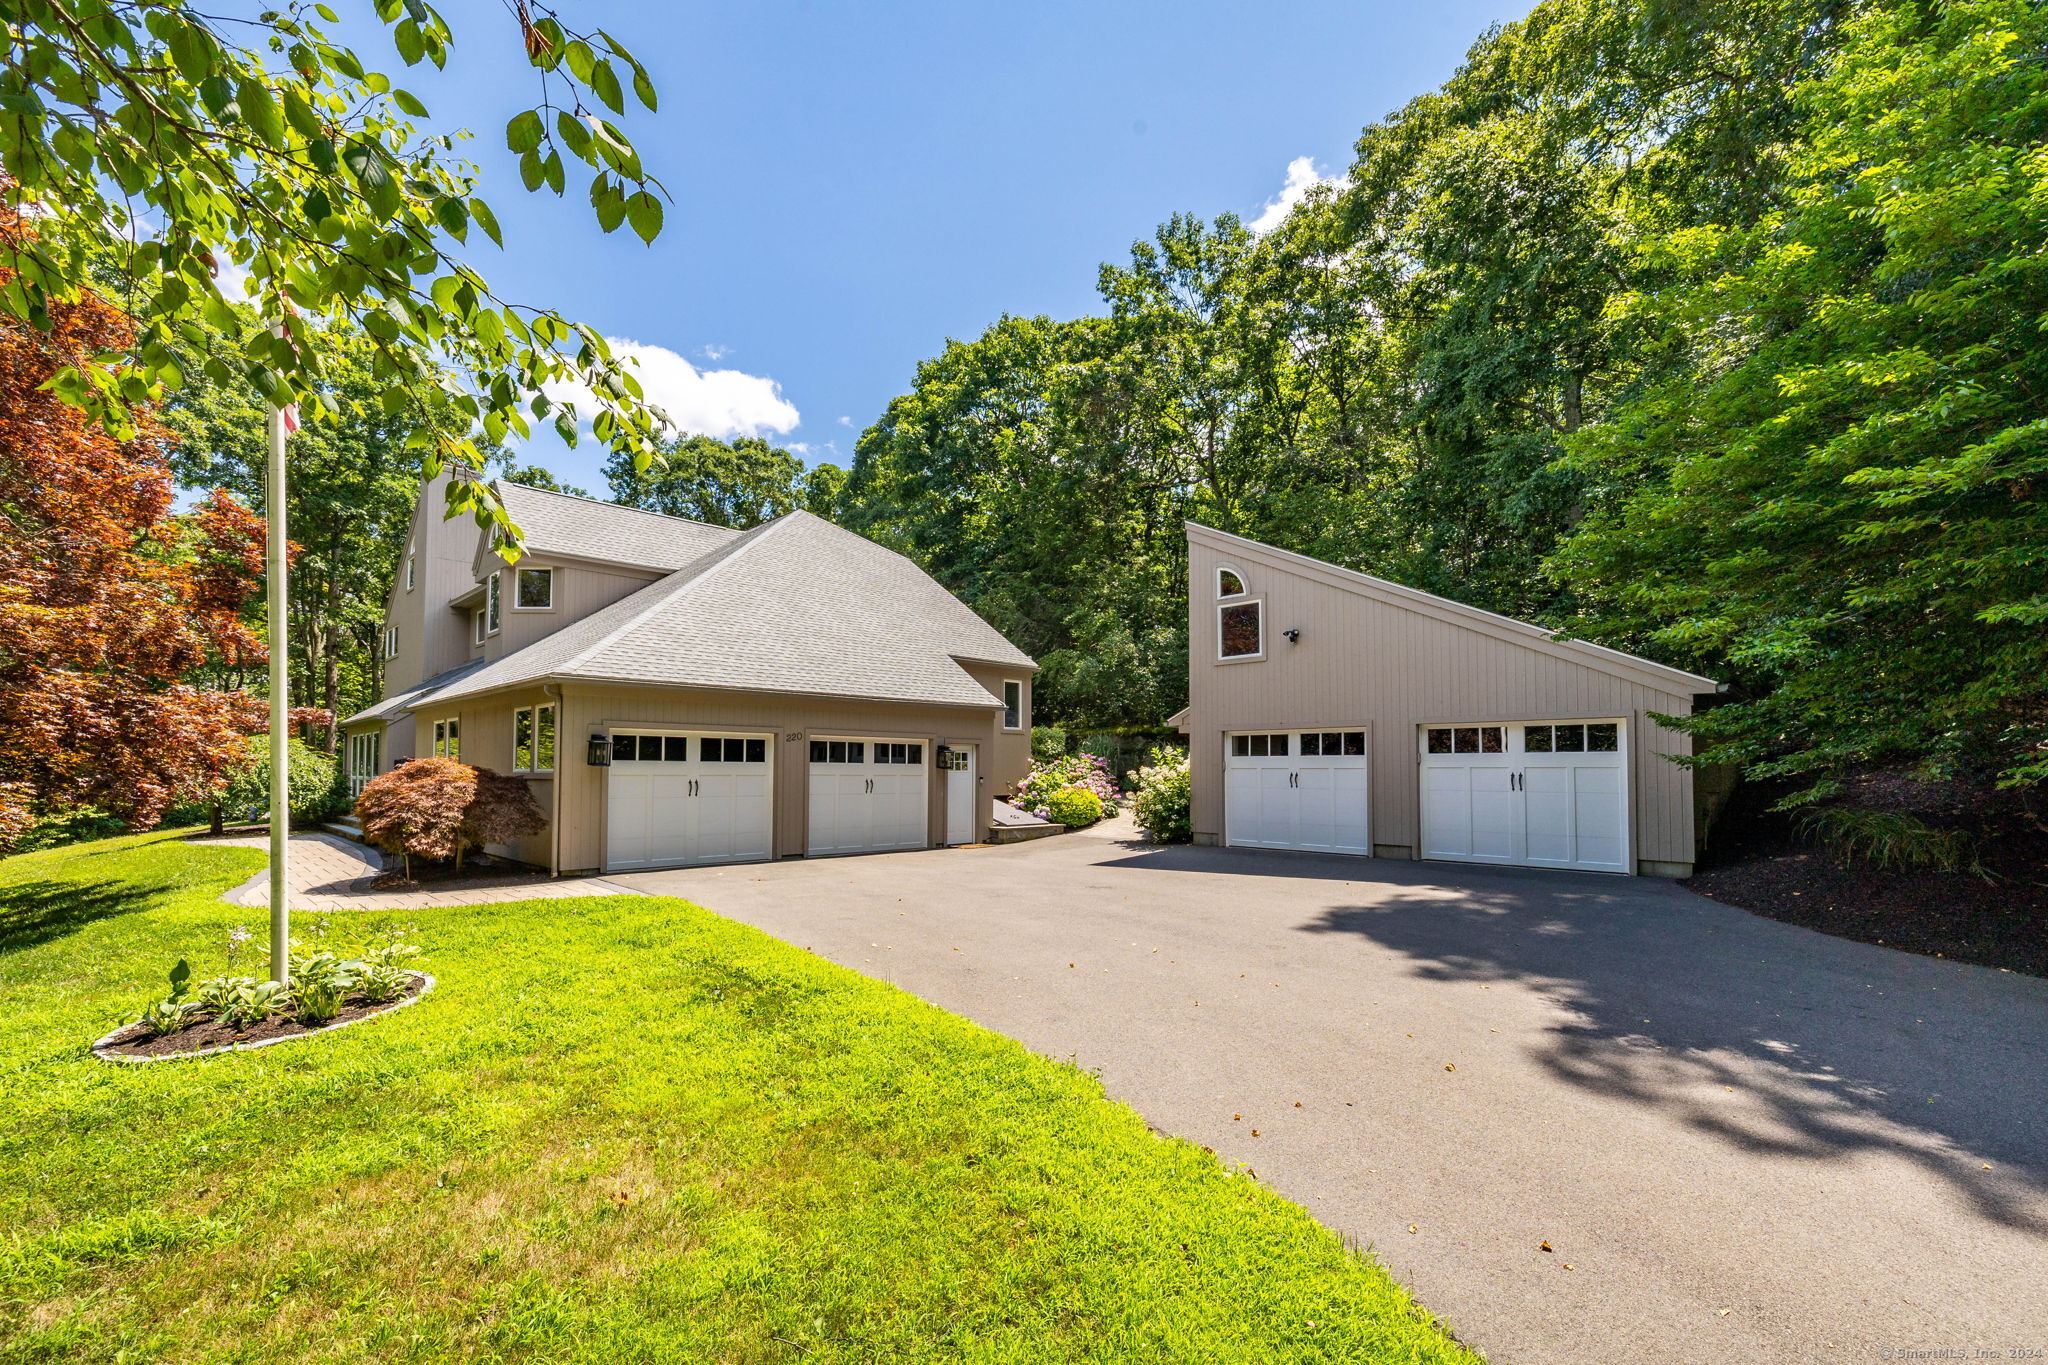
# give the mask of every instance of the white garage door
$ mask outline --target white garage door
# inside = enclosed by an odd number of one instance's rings
[[[1617,720],[1590,722],[1531,722],[1423,727],[1421,735],[1422,851],[1425,858],[1617,872],[1628,872],[1626,726]]]
[[[845,739],[813,738],[810,743],[807,851],[813,855],[874,852],[927,848],[929,841],[928,754],[923,743],[869,737]]]
[[[771,856],[771,742],[761,736],[679,733],[614,733],[612,762],[607,772],[607,869],[618,870],[684,864],[762,860]]]
[[[1367,736],[1363,728],[1349,730],[1242,733],[1226,736],[1225,777],[1226,843],[1235,846],[1369,855]]]

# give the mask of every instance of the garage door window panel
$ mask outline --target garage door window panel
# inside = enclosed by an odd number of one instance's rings
[[[1618,872],[1628,872],[1627,772],[1620,721],[1424,727],[1421,777],[1424,857],[1454,860]]]

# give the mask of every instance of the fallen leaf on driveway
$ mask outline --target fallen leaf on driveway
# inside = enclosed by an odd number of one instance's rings
[[[1446,1063],[1444,1069],[1448,1072],[1455,1072],[1456,1068],[1454,1064]]]
[[[1544,1252],[1548,1253],[1554,1251],[1551,1245],[1547,1240],[1540,1243],[1540,1249]]]
[[[1414,1234],[1419,1231],[1418,1226],[1414,1224],[1410,1224],[1408,1227],[1408,1232]]]

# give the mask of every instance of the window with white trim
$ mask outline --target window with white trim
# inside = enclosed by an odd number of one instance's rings
[[[1263,657],[1262,602],[1258,600],[1221,604],[1218,609],[1218,647],[1220,660],[1253,659]]]
[[[1023,703],[1022,699],[1023,685],[1021,680],[1005,680],[1003,684],[1003,702],[1004,706],[1003,727],[1007,731],[1017,731],[1023,729]]]
[[[409,592],[414,590],[416,585],[416,544],[409,543],[405,563],[404,580],[405,590]]]
[[[396,627],[387,626],[383,633],[383,657],[388,660],[397,657],[399,643],[398,639],[399,633]]]
[[[501,573],[495,571],[488,576],[486,596],[486,629],[488,634],[496,634],[501,628],[502,618]]]
[[[516,709],[514,713],[514,771],[529,773],[551,773],[555,766],[556,733],[555,726],[555,706],[551,703]]]
[[[483,609],[479,608],[471,611],[473,628],[473,644],[482,646],[486,637],[486,624],[485,613]]]
[[[547,610],[553,607],[552,595],[553,570],[549,568],[518,568],[515,574],[515,592],[513,605],[515,610]]]
[[[1246,589],[1242,576],[1230,567],[1219,567],[1217,571],[1217,595],[1218,599],[1245,595]]]
[[[459,717],[451,717],[443,720],[435,721],[433,729],[433,756],[459,759]]]

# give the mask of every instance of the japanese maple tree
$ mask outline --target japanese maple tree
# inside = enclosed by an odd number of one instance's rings
[[[13,841],[44,811],[92,804],[140,828],[152,826],[173,806],[206,799],[243,757],[242,737],[263,725],[263,705],[250,695],[193,686],[188,677],[208,662],[233,667],[263,662],[265,649],[241,619],[262,570],[263,522],[245,507],[219,492],[186,517],[174,515],[164,432],[146,410],[137,409],[132,437],[121,440],[43,387],[58,371],[128,345],[133,329],[127,316],[94,293],[51,306],[45,331],[0,314],[0,848]],[[0,244],[26,236],[17,214],[0,209]]]

